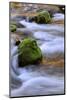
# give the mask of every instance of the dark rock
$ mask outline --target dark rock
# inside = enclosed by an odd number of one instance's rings
[[[19,45],[20,43],[20,41],[18,39],[15,44],[15,45]]]

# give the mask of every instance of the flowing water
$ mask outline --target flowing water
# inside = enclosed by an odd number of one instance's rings
[[[11,37],[11,65],[10,69],[11,79],[11,96],[13,97],[20,96],[24,96],[41,95],[58,94],[63,94],[64,92],[64,27],[63,25],[55,24],[37,24],[33,22],[28,22],[28,18],[26,22],[26,20],[21,20],[20,23],[26,27],[24,28],[19,28],[16,30],[25,33],[17,36],[21,39],[19,40],[23,39],[23,36],[28,36],[36,39],[37,43],[41,49],[42,53],[44,58],[42,63],[38,65],[31,65],[25,66],[21,68],[18,65],[18,55],[17,51],[18,47],[16,46],[15,45],[15,38],[17,34],[12,34]],[[55,14],[54,17],[54,19],[64,19],[63,14]]]

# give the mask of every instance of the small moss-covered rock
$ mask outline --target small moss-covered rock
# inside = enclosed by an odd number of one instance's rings
[[[28,38],[25,39],[19,44],[18,49],[18,54],[19,52],[18,58],[20,68],[22,66],[38,63],[42,58],[42,54],[40,49],[37,44],[35,40]]]
[[[10,26],[10,30],[11,32],[15,32],[17,27],[16,26],[15,24],[11,24]]]
[[[35,22],[40,23],[41,24],[46,23],[46,24],[51,22],[51,18],[49,12],[47,11],[41,11],[43,12],[39,12],[37,15],[36,17],[35,15]]]

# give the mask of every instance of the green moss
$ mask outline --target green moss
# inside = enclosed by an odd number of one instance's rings
[[[10,26],[10,30],[11,32],[15,32],[17,27],[16,26],[15,24],[11,24]]]
[[[20,44],[18,48],[18,52],[19,54],[18,58],[19,62],[19,66],[23,66],[31,64],[35,64],[36,63],[42,59],[42,54],[40,49],[37,45],[36,41],[32,39],[28,38],[27,38],[23,40]]]
[[[50,23],[51,22],[51,18],[49,12],[47,11],[41,11],[43,12],[39,12],[35,18],[35,22],[42,24],[45,23]]]

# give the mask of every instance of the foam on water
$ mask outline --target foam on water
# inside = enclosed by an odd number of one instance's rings
[[[15,90],[11,92],[12,94],[12,96],[25,96],[38,95],[42,95],[55,94],[60,94],[61,92],[61,95],[64,91],[63,92],[64,87],[64,83],[63,80],[60,80],[56,78],[46,77],[35,77],[37,78],[33,78],[23,83],[23,84],[20,88]]]
[[[44,31],[53,31],[54,30],[55,31],[64,32],[64,30],[63,26],[61,26],[54,24],[55,25],[47,24],[48,25],[44,24],[37,24],[33,22],[34,23],[28,22],[27,23],[24,19],[23,21],[20,21],[20,23],[28,28],[28,29],[33,30],[39,30],[37,29]]]
[[[12,60],[11,75],[11,80],[12,78],[11,87],[12,85],[11,89],[12,87],[11,91],[11,95],[12,97],[17,96],[23,96],[38,95],[42,95],[55,94],[59,94],[64,92],[64,82],[63,80],[65,79],[57,77],[53,76],[55,77],[50,76],[44,72],[44,76],[40,74],[42,73],[41,72],[37,72],[37,69],[36,71],[32,71],[31,68],[32,68],[31,66],[33,65],[27,66],[31,69],[30,70],[25,67],[21,68],[18,67],[18,57],[16,53],[17,51],[17,47],[15,46],[14,45],[11,51],[14,52],[10,54],[12,54],[11,57],[12,55]],[[61,42],[62,41],[58,42],[61,43]],[[47,51],[50,52],[50,50]],[[60,40],[62,40],[61,38]],[[45,48],[44,46],[43,48]],[[46,45],[47,47],[47,44]],[[59,48],[58,49],[59,51]]]
[[[37,33],[36,31],[33,35],[36,39],[45,40],[46,41],[50,41],[54,39],[55,37],[56,39],[56,36],[49,34],[47,33],[49,32],[45,32],[39,31]]]
[[[64,38],[59,37],[61,38],[56,38],[52,41],[48,42],[43,42],[45,43],[40,46],[40,47],[42,51],[43,54],[50,57],[54,57],[56,52],[56,56],[60,54],[63,54],[64,56]]]
[[[34,32],[33,36],[40,41],[43,41],[40,46],[41,50],[44,56],[45,55],[48,57],[54,57],[56,54],[56,56],[60,54],[63,54],[64,56],[64,37],[59,36],[61,37],[53,35],[47,32],[43,32],[39,31],[38,32]]]
[[[57,13],[53,15],[53,17],[54,15],[53,20],[57,21],[60,20],[64,20],[64,14],[58,13]]]

